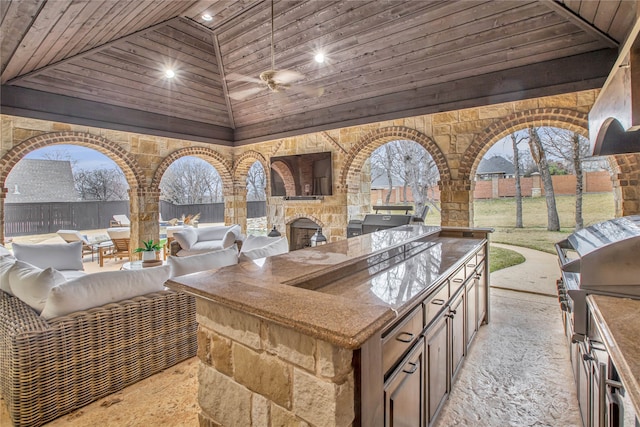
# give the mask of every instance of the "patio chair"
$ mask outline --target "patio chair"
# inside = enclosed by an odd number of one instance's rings
[[[113,219],[111,220],[110,221],[110,227],[128,227],[131,225],[130,220],[127,215],[121,214],[117,214],[119,215],[113,215]]]
[[[119,227],[115,228],[110,228],[106,230],[111,240],[112,245],[104,245],[100,247],[99,258],[99,264],[102,268],[105,259],[112,258],[116,260],[127,258],[130,262],[132,253],[130,245],[130,229],[127,227]]]
[[[75,230],[58,230],[57,233],[66,243],[70,243],[78,241],[82,241],[82,256],[84,257],[85,254],[91,254],[91,261],[95,260],[94,259],[94,254],[96,251],[95,245],[89,242],[86,235],[82,235],[79,231]]]

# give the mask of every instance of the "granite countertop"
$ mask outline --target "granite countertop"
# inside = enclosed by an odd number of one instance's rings
[[[638,329],[638,319],[640,319],[640,300],[598,295],[588,295],[587,300],[591,308],[601,334],[608,353],[620,376],[637,414],[640,414],[640,357],[640,329]]]
[[[361,347],[365,341],[399,315],[407,307],[433,289],[482,244],[485,239],[471,238],[440,237],[440,227],[416,225],[395,228],[352,238],[313,248],[309,248],[227,267],[174,278],[167,282],[168,287],[279,323],[344,348],[355,349]]]

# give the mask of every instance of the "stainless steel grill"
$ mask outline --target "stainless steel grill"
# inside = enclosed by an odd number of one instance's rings
[[[579,338],[587,334],[587,318],[586,295],[591,294],[598,294],[636,298],[640,299],[640,216],[629,216],[610,220],[587,227],[572,234],[566,239],[556,243],[556,249],[563,278],[558,285],[559,298],[563,311],[572,315],[573,331]]]

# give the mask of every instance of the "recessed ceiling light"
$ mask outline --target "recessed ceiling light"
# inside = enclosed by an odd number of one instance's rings
[[[165,70],[164,74],[166,78],[171,78],[175,77],[175,73],[172,69],[169,69]]]
[[[209,21],[213,20],[213,19],[212,15],[211,15],[207,13],[206,13],[202,15],[202,19],[205,21]]]
[[[325,59],[324,55],[321,51],[314,56],[314,60],[319,63],[323,63]]]

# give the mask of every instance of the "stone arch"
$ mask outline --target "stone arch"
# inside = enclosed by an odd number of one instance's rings
[[[292,171],[286,163],[282,161],[276,161],[272,163],[271,167],[282,179],[284,183],[285,187],[285,192],[286,196],[295,196],[296,194],[295,183]]]
[[[65,131],[61,132],[56,132],[46,133],[26,139],[9,150],[0,160],[0,182],[3,188],[8,175],[18,162],[28,154],[34,150],[54,145],[67,144],[78,145],[97,150],[106,155],[118,165],[123,172],[130,188],[145,188],[146,182],[144,172],[134,157],[129,154],[126,150],[119,145],[103,137],[87,133],[71,131]]]
[[[530,126],[541,127],[556,127],[568,129],[578,133],[588,138],[588,113],[562,108],[539,108],[521,111],[495,121],[474,139],[463,155],[459,171],[459,177],[471,181],[483,156],[495,142],[512,133],[526,128]]]
[[[365,162],[371,155],[373,151],[386,143],[396,140],[410,140],[419,144],[428,151],[433,158],[439,171],[441,180],[449,180],[451,175],[445,156],[441,150],[431,138],[416,130],[403,126],[392,126],[373,130],[360,139],[356,145],[347,153],[340,175],[339,185],[346,189],[351,184],[359,181],[359,175]]]
[[[289,226],[294,222],[299,219],[307,219],[311,220],[317,224],[322,228],[324,229],[325,228],[325,224],[316,216],[312,214],[298,213],[286,218],[285,219],[285,226]]]
[[[609,157],[612,168],[614,192],[615,212],[615,216],[626,216],[640,213],[640,154],[624,154]]]
[[[237,183],[242,183],[242,177],[246,177],[250,168],[255,162],[255,161],[259,161],[268,177],[268,164],[267,160],[264,155],[254,150],[250,150],[245,152],[234,161],[233,171],[233,175],[234,179]]]
[[[212,164],[216,169],[220,175],[223,183],[224,194],[232,194],[233,185],[232,172],[232,164],[226,159],[219,152],[206,147],[189,147],[177,150],[168,155],[160,164],[154,174],[150,188],[155,191],[159,191],[159,188],[162,177],[171,164],[180,158],[187,156],[191,156],[198,157]]]

